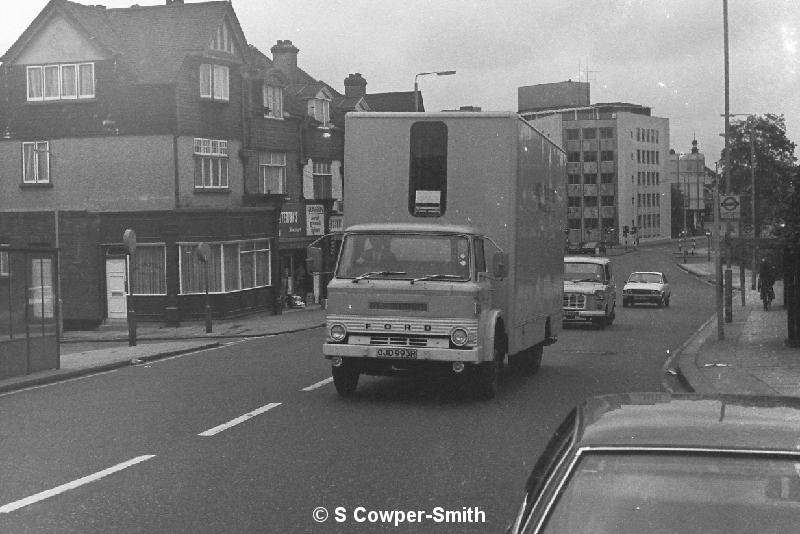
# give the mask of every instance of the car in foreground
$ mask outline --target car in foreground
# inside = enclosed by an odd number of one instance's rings
[[[800,519],[800,397],[680,394],[658,392],[620,394],[589,398],[566,417],[536,463],[526,485],[522,504],[506,533],[521,534],[700,533],[704,534],[797,533]]]
[[[605,257],[565,256],[564,262],[563,302],[562,321],[567,322],[591,322],[597,327],[602,328],[612,324],[615,318],[616,289],[610,259]]]
[[[627,307],[639,303],[652,303],[660,306],[669,306],[671,295],[670,287],[666,277],[662,272],[653,272],[635,272],[631,273],[623,287],[623,307]]]

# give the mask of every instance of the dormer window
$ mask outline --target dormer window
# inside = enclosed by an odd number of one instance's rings
[[[283,91],[281,87],[269,85],[265,82],[263,85],[263,105],[265,109],[264,117],[271,118],[283,118]]]
[[[229,30],[228,29],[227,24],[221,24],[218,28],[211,40],[210,48],[214,50],[226,52],[231,54],[235,54],[233,39]]]
[[[229,67],[221,65],[207,64],[200,64],[200,97],[214,100],[229,101]]]
[[[95,97],[94,63],[77,63],[34,66],[27,66],[26,71],[27,101],[63,100],[70,99],[87,99]]]
[[[312,117],[323,125],[328,125],[330,121],[330,101],[322,98],[308,99],[308,115]]]

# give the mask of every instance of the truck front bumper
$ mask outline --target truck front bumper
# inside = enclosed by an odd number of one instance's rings
[[[593,319],[591,318],[604,317],[606,316],[605,310],[586,310],[564,309],[562,315],[563,320],[567,321]]]
[[[366,358],[379,360],[420,361],[455,362],[478,363],[484,361],[483,357],[484,351],[479,347],[463,349],[425,348],[361,345],[327,343],[323,345],[323,355],[328,359],[335,357]],[[404,351],[407,355],[409,350],[415,351],[413,357],[395,357],[379,355],[379,351],[386,351],[387,349],[395,351]]]

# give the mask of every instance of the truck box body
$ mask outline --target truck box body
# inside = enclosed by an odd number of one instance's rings
[[[441,113],[350,113],[346,117],[345,160],[345,234],[336,274],[328,286],[328,327],[337,322],[346,324],[348,335],[384,321],[385,330],[426,328],[445,336],[459,321],[476,330],[476,338],[467,348],[420,349],[413,354],[416,360],[491,362],[496,356],[494,347],[499,342],[510,356],[553,341],[561,326],[563,247],[566,218],[565,153],[515,113],[445,112]],[[412,280],[428,273],[398,258],[397,270],[406,270],[407,275],[370,276],[356,281],[343,266],[355,249],[347,246],[348,236],[362,236],[371,233],[421,237],[418,241],[397,239],[400,254],[409,260],[408,243],[420,242],[419,261],[425,264],[426,256],[446,254],[422,235],[440,235],[442,246],[467,247],[470,251],[457,256],[472,269],[468,280],[449,274],[446,279]],[[373,351],[329,340],[323,351],[326,357],[375,358]],[[491,266],[495,245],[507,256],[506,271],[502,277],[491,276]],[[447,242],[443,236],[462,236],[471,244],[462,246],[454,237]],[[500,325],[502,340],[497,340]]]

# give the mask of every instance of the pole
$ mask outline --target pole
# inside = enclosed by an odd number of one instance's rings
[[[754,128],[755,126],[754,121],[750,123],[750,153],[751,195],[751,219],[753,230],[751,268],[751,290],[755,290],[757,286],[756,283],[757,257],[756,248],[755,244],[758,233],[756,227],[756,206],[755,167],[755,151]]]
[[[209,303],[208,264],[208,260],[204,260],[204,265],[205,304],[205,333],[212,333],[211,308]]]
[[[715,257],[715,269],[716,287],[715,298],[717,322],[717,332],[719,341],[724,339],[723,304],[723,286],[721,254],[721,235],[722,227],[721,225],[719,203],[720,203],[719,192],[720,181],[718,176],[714,191],[714,207],[713,211],[715,219],[714,241]]]
[[[136,346],[137,342],[137,320],[131,297],[132,289],[132,276],[133,268],[132,264],[133,260],[133,256],[130,252],[126,258],[126,302],[126,313],[128,325],[128,338],[129,346]]]
[[[746,304],[746,282],[745,263],[744,258],[740,264],[740,283],[741,301],[741,305],[744,307]]]
[[[414,111],[417,112],[419,111],[419,105],[418,86],[418,82],[417,77],[420,75],[416,74],[414,80]]]

